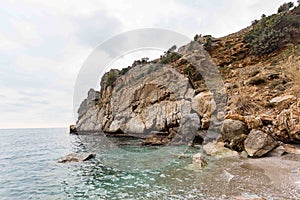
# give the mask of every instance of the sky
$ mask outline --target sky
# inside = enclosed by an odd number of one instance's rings
[[[200,0],[153,0],[149,1],[141,0],[113,0],[109,1],[97,0],[82,1],[78,0],[1,0],[0,15],[0,128],[26,128],[67,127],[77,121],[74,116],[73,101],[74,88],[77,76],[84,62],[97,46],[114,36],[125,32],[143,28],[159,28],[175,31],[193,39],[195,34],[208,34],[218,37],[232,33],[250,25],[252,20],[259,19],[263,13],[267,15],[275,13],[280,5],[288,1],[280,0]],[[112,67],[126,67],[136,59],[140,57],[156,58],[162,51],[142,51],[133,53],[115,60]],[[106,68],[110,66],[101,66],[101,60],[99,60],[100,67]],[[89,86],[96,88],[98,84]]]

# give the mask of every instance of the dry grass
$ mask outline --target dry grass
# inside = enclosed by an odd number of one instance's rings
[[[293,85],[291,89],[291,92],[294,96],[299,97],[300,97],[300,56],[289,56],[287,60],[285,69],[286,73],[288,76],[292,81]]]
[[[251,95],[255,93],[255,87],[247,87],[239,85],[238,90],[238,94],[233,100],[234,108],[234,112],[241,115],[247,115],[254,114],[259,111],[262,107],[258,103],[253,101],[253,97]]]

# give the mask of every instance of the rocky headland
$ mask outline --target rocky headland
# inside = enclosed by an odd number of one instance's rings
[[[300,142],[300,36],[300,5],[281,10],[276,14],[269,16],[262,15],[261,19],[253,21],[252,25],[240,31],[221,38],[215,38],[209,35],[204,36],[196,35],[190,43],[179,48],[173,47],[158,59],[151,61],[145,59],[137,60],[130,67],[120,70],[112,69],[103,76],[100,83],[101,91],[89,90],[88,96],[80,105],[76,127],[77,132],[102,132],[117,136],[131,136],[143,138],[145,145],[203,145],[204,151],[209,155],[229,155],[247,157],[280,156],[286,153],[300,154],[297,146]],[[194,158],[196,163],[203,165],[201,154]]]

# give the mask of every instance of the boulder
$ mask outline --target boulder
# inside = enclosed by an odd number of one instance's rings
[[[272,150],[266,154],[266,156],[271,157],[279,157],[283,155],[286,151],[286,150],[283,145],[281,145],[277,147]]]
[[[232,150],[225,147],[223,142],[210,142],[203,146],[203,149],[206,154],[211,156],[220,157],[235,157],[240,155],[235,151]]]
[[[60,161],[57,162],[61,163],[72,162],[81,162],[86,161],[95,157],[97,155],[92,153],[86,152],[80,152],[78,153],[73,153],[69,154],[66,156],[58,160]]]
[[[238,151],[242,151],[243,149],[243,142],[246,138],[249,131],[246,124],[243,122],[238,120],[226,119],[225,119],[221,127],[222,138],[225,143],[227,143],[227,145],[228,147]]]
[[[269,135],[259,130],[257,130],[253,129],[249,134],[244,143],[245,150],[246,150],[250,157],[260,157],[264,155],[273,149],[277,146],[277,143],[275,139]]]

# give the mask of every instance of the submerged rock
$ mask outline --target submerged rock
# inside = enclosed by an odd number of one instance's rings
[[[251,158],[252,157],[260,157],[264,155],[270,151],[277,146],[277,143],[275,139],[269,135],[259,130],[257,130],[253,129],[249,134],[247,138],[244,142],[245,149]]]
[[[192,160],[192,164],[195,166],[202,168],[206,166],[207,164],[207,163],[204,157],[201,153],[198,153],[194,155]]]
[[[79,162],[86,161],[95,157],[97,155],[93,153],[83,152],[79,152],[81,153],[73,153],[69,154],[66,156],[58,160],[60,161],[57,162],[61,163],[72,162]]]

